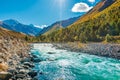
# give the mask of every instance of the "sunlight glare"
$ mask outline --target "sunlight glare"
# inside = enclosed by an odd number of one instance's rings
[[[65,2],[65,0],[58,0],[58,1],[61,7]]]

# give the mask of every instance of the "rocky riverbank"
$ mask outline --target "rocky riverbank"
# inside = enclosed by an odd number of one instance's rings
[[[53,44],[56,48],[69,50],[72,51],[78,52],[82,52],[94,55],[102,56],[107,57],[118,59],[120,59],[120,44],[113,44],[107,43],[109,44],[99,43],[90,43],[84,44],[77,42],[71,42],[69,43],[53,43]]]
[[[34,78],[37,74],[37,72],[31,69],[34,67],[34,62],[32,60],[33,58],[31,54],[29,54],[30,48],[29,44],[24,41],[24,40],[16,38],[10,37],[0,37],[0,80],[36,80],[38,79]]]

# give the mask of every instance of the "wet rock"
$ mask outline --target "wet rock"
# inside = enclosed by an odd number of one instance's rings
[[[23,65],[26,65],[30,67],[34,67],[34,65],[32,63],[28,62],[24,62]]]
[[[35,58],[34,57],[33,62],[38,63],[36,62],[41,62],[41,59],[39,58]]]
[[[55,54],[55,52],[49,52],[46,54]]]
[[[32,54],[33,59],[34,58],[38,58],[38,56],[34,54]]]
[[[20,63],[29,62],[31,61],[31,58],[26,58],[20,61],[22,62]]]
[[[32,78],[28,78],[25,80],[34,80]]]
[[[38,80],[35,76],[32,80]]]
[[[24,68],[21,66],[17,66],[16,69],[19,70]]]
[[[55,59],[47,58],[49,59],[45,59],[48,61],[55,61]]]
[[[17,74],[16,77],[18,80],[19,78],[22,79],[27,75],[23,74]]]
[[[29,70],[22,69],[18,71],[20,72],[18,73],[22,74],[25,74],[29,72]]]
[[[40,76],[41,75],[45,74],[43,72],[39,72]]]
[[[27,74],[33,78],[36,76],[37,76],[37,71],[32,71]]]
[[[30,69],[30,67],[26,65],[21,66],[26,69]]]

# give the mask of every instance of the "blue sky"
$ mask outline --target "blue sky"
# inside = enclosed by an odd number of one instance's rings
[[[94,5],[100,1],[101,0],[0,0],[0,20],[13,19],[15,19],[22,23],[27,24],[33,24],[41,26],[42,25],[49,25],[57,21],[62,20],[73,17],[82,15],[83,14],[93,7]]]

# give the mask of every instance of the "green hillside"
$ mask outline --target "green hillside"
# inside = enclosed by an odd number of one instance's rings
[[[67,28],[58,30],[46,36],[41,36],[37,38],[39,41],[50,42],[65,42],[72,41],[89,42],[98,42],[108,40],[106,41],[111,41],[115,40],[114,41],[118,40],[119,42],[120,38],[120,9],[120,0],[115,0],[115,2],[106,8],[101,11],[99,11],[100,12],[94,10],[97,6],[98,9],[99,6],[98,5],[102,4],[102,2],[105,4],[101,6],[100,7],[98,10],[103,6],[107,5],[104,2],[105,1],[110,1],[108,0],[102,0],[101,2],[97,4],[93,10],[94,11],[86,14],[87,16],[90,15],[92,16],[90,17],[89,18],[84,15],[82,18],[83,19],[80,19],[72,25]],[[79,21],[82,20],[84,21]]]

